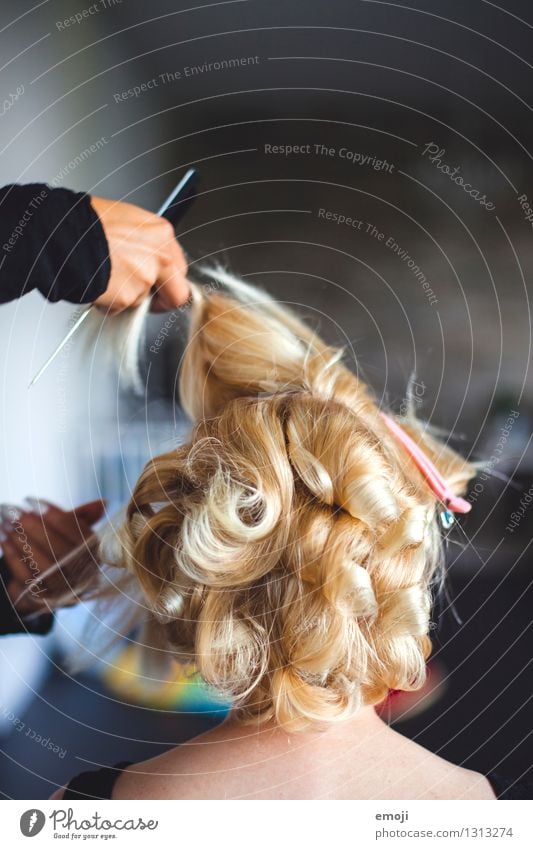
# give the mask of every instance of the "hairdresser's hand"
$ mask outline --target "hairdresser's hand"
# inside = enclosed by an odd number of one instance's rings
[[[102,517],[105,507],[103,501],[95,501],[80,506],[72,511],[65,511],[54,505],[42,501],[37,503],[30,499],[28,510],[3,505],[0,511],[3,555],[12,576],[7,586],[9,597],[22,614],[46,608],[47,589],[52,589],[55,595],[62,591],[69,592],[68,576],[58,571],[49,579],[39,580],[49,567],[70,553],[92,534],[92,525]],[[30,591],[20,596],[30,586]]]
[[[138,306],[154,289],[155,293],[151,308],[155,312],[171,310],[187,301],[189,294],[189,285],[186,278],[187,264],[184,254],[176,239],[172,225],[165,219],[134,205],[92,196],[91,203],[101,221],[108,243],[111,262],[111,274],[107,290],[95,301],[96,305],[112,312],[118,312],[129,307]]]

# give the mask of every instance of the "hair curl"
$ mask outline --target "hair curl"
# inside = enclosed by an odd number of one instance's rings
[[[192,659],[205,680],[231,699],[241,720],[273,718],[287,729],[298,730],[350,716],[362,705],[379,703],[390,689],[419,689],[425,678],[425,661],[432,647],[428,636],[432,578],[442,557],[442,545],[436,516],[441,506],[414,464],[390,434],[367,387],[341,363],[342,352],[329,347],[289,311],[268,296],[219,269],[212,272],[215,285],[209,292],[194,284],[189,338],[181,369],[181,401],[195,423],[189,442],[149,461],[136,484],[120,534],[117,562],[137,578],[164,645],[181,659]],[[413,420],[403,423],[459,493],[464,490],[474,468]]]

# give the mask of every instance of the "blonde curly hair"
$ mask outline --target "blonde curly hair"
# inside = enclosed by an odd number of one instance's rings
[[[181,367],[180,400],[195,423],[189,442],[149,461],[134,488],[120,536],[117,562],[138,580],[163,645],[180,659],[192,659],[204,679],[231,700],[242,721],[273,719],[292,732],[352,716],[359,706],[380,703],[390,689],[413,690],[422,686],[431,643],[428,637],[432,579],[442,559],[442,543],[436,514],[443,508],[408,455],[390,433],[367,386],[341,363],[342,352],[329,346],[284,306],[219,268],[211,272],[211,288],[193,284],[189,338]],[[459,494],[464,490],[475,469],[414,420],[401,422]]]

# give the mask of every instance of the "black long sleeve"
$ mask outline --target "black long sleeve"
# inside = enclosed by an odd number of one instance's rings
[[[18,613],[13,606],[7,592],[7,583],[10,578],[10,571],[4,558],[0,556],[0,635],[29,633],[42,635],[46,634],[51,630],[54,621],[54,617],[52,613],[43,613],[39,615],[27,616]]]
[[[63,188],[53,188],[45,184],[12,185],[0,188],[0,304],[18,298],[36,288],[50,301],[66,300],[75,303],[87,303],[93,301],[106,290],[111,272],[111,264],[106,237],[101,222],[93,208],[88,194]]]

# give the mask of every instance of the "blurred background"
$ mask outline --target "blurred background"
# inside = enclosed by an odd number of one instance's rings
[[[225,0],[213,3],[125,0],[78,2],[3,0],[0,24],[0,182],[47,182],[156,209],[188,166],[200,174],[199,196],[176,232],[192,264],[216,260],[290,304],[332,342],[346,346],[348,360],[396,411],[404,409],[410,379],[418,414],[449,434],[453,445],[485,465],[469,496],[475,508],[452,533],[448,547],[448,588],[434,609],[434,651],[426,690],[414,699],[394,698],[384,709],[399,730],[453,762],[484,772],[495,769],[515,779],[531,770],[531,609],[531,544],[533,479],[531,361],[532,227],[525,204],[533,204],[532,157],[533,10],[527,0],[508,0],[504,6],[483,0],[413,0],[408,4],[378,0]],[[147,457],[176,443],[187,432],[174,391],[185,325],[181,316],[156,355],[149,351],[168,316],[152,318],[148,326],[144,398],[123,391],[101,345],[89,350],[76,338],[29,393],[28,382],[67,329],[73,309],[31,294],[0,309],[2,428],[0,459],[1,501],[17,504],[25,495],[39,495],[67,507],[101,496],[118,509]],[[50,636],[3,638],[0,643],[0,793],[6,798],[45,798],[73,774],[91,766],[150,757],[219,721],[225,710],[187,671],[168,689],[142,686],[125,651],[74,678],[65,671],[65,659],[80,641],[88,611],[61,613]]]

